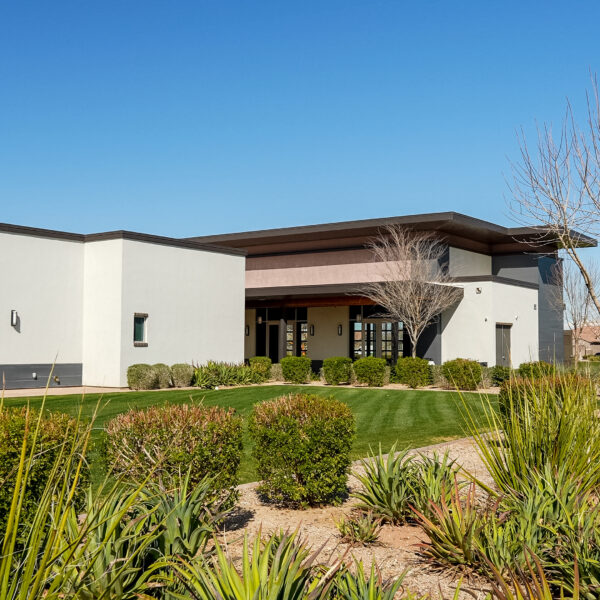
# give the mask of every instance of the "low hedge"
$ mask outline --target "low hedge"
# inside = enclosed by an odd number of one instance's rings
[[[476,361],[462,358],[458,358],[453,360],[445,362],[442,366],[442,374],[451,386],[463,390],[476,390],[482,382],[482,366]]]
[[[192,365],[184,363],[179,363],[171,366],[171,371],[173,383],[174,387],[187,387],[191,386],[194,376],[194,368]]]
[[[198,484],[206,475],[214,477],[214,490],[232,490],[238,483],[238,471],[242,453],[242,421],[231,408],[184,405],[155,406],[144,410],[131,410],[116,417],[106,424],[103,453],[107,463],[115,474],[121,474],[135,482],[141,482],[147,477],[168,484],[176,481],[189,470],[191,485]]]
[[[399,359],[395,367],[397,382],[405,384],[414,389],[428,385],[432,383],[433,379],[431,367],[427,359],[415,357],[404,357]]]
[[[332,357],[324,360],[322,370],[325,382],[330,385],[339,385],[342,383],[350,383],[352,378],[352,360],[347,357]]]
[[[311,359],[307,357],[288,356],[281,359],[280,363],[284,380],[286,382],[300,384],[306,383],[310,380],[311,368]]]
[[[365,357],[357,360],[353,365],[354,374],[357,382],[366,384],[372,387],[380,387],[384,385],[386,377],[386,370],[387,364],[385,359],[373,357]]]
[[[258,492],[270,501],[296,507],[339,503],[345,498],[350,459],[350,453],[355,433],[354,417],[349,407],[336,399],[316,395],[296,394],[256,404],[251,414],[249,429],[255,444],[253,452],[261,482]]]
[[[27,526],[31,524],[53,468],[58,460],[58,472],[67,465],[68,455],[85,433],[85,425],[63,413],[45,413],[40,417],[39,412],[32,409],[1,407],[0,412],[0,530],[4,532],[14,492],[16,477],[24,440],[26,440],[28,454],[34,450],[28,481],[22,501],[21,520],[22,529],[18,533],[19,542],[23,542],[27,532]],[[83,502],[89,480],[89,472],[85,461],[76,492],[76,500]],[[40,424],[34,449],[34,436],[38,420]]]
[[[537,378],[555,374],[555,369],[553,365],[544,361],[533,361],[531,362],[521,363],[518,369],[519,378]]]
[[[249,359],[249,363],[251,368],[262,382],[269,381],[271,377],[272,361],[269,357],[263,356],[256,356]]]
[[[163,389],[171,387],[173,386],[171,370],[169,366],[165,364],[161,363],[157,363],[152,366],[156,374],[157,380],[157,384],[158,388]]]
[[[157,372],[152,365],[146,364],[135,364],[128,367],[127,374],[127,379],[128,387],[134,390],[142,390],[157,389],[159,386],[159,380]]]

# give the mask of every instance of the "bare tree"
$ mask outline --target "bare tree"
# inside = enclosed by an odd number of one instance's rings
[[[574,348],[574,361],[576,366],[579,359],[580,345],[586,331],[594,331],[598,327],[597,322],[592,320],[595,310],[590,294],[578,267],[575,263],[568,259],[561,264],[557,264],[552,274],[554,286],[552,286],[553,294],[551,299],[556,308],[562,312],[564,308],[564,323],[571,330],[572,340]],[[585,266],[594,287],[598,285],[598,265],[594,262],[586,261]]]
[[[361,293],[383,308],[382,316],[390,320],[402,322],[412,344],[412,357],[416,356],[417,342],[427,326],[435,321],[443,311],[460,301],[462,294],[462,290],[451,285],[451,279],[443,262],[446,255],[446,245],[431,233],[409,230],[400,226],[394,225],[382,229],[378,236],[370,245],[374,260],[377,264],[377,276],[379,280],[361,286]]]
[[[600,233],[600,101],[597,78],[592,80],[592,92],[587,94],[587,118],[582,126],[577,124],[569,100],[562,123],[555,133],[550,125],[544,123],[537,131],[537,141],[535,149],[531,150],[522,131],[519,137],[520,149],[520,161],[512,164],[513,174],[511,210],[518,221],[527,226],[539,226],[539,234],[530,242],[542,246],[550,241],[559,245],[578,268],[590,296],[590,300],[600,315],[600,299],[591,274],[580,255],[579,248],[591,245],[589,237],[596,238]]]

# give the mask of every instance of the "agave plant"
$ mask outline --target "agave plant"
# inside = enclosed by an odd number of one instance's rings
[[[396,453],[396,444],[394,444],[387,455],[383,455],[380,447],[378,455],[371,454],[367,459],[360,460],[363,472],[354,472],[355,477],[362,483],[362,489],[354,492],[352,496],[358,499],[360,508],[369,511],[385,520],[394,524],[402,524],[411,514],[410,506],[415,503],[415,489],[414,485],[415,475],[414,457],[409,455],[407,450]]]
[[[381,528],[381,519],[376,519],[371,512],[360,512],[349,517],[343,517],[338,521],[335,522],[337,528],[341,535],[343,541],[353,545],[366,545],[375,543],[378,539]]]
[[[257,535],[251,547],[248,537],[244,538],[243,551],[240,567],[236,567],[224,548],[217,542],[215,546],[215,556],[211,559],[200,558],[194,561],[178,560],[171,563],[175,580],[180,582],[182,593],[173,593],[174,597],[184,599],[191,597],[197,600],[270,600],[325,600],[332,585],[334,576],[340,567],[339,562],[326,569],[318,569],[316,563],[318,551],[310,554],[298,538],[296,533],[278,533],[273,535],[264,542]]]

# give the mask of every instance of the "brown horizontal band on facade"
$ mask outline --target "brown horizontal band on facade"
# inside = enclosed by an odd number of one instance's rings
[[[0,233],[8,233],[12,234],[83,243],[119,239],[123,239],[186,249],[190,249],[236,256],[246,256],[246,250],[202,243],[183,239],[132,232],[123,230],[91,234],[78,234],[47,229],[0,223]]]
[[[280,299],[258,300],[247,299],[246,304],[246,308],[275,308],[279,307],[290,308],[317,307],[359,306],[361,305],[368,306],[376,305],[370,299],[360,296],[340,295],[342,296],[324,296],[288,298]]]

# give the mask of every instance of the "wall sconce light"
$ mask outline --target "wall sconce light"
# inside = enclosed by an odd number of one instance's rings
[[[533,307],[534,311],[537,310],[537,304],[533,304],[535,305]]]
[[[250,327],[251,326],[247,325],[245,327],[245,335],[248,336],[250,335]]]
[[[262,316],[258,316],[257,321],[257,322],[260,326],[261,324],[262,326],[263,320]]]
[[[342,324],[338,324],[337,329],[338,336],[341,336],[343,331]]]
[[[315,330],[314,324],[311,324],[309,328],[309,330],[310,336],[314,336]]]
[[[476,291],[476,294],[480,294],[482,293],[482,289],[481,287],[477,287],[475,291]]]
[[[357,322],[361,322],[362,320],[362,316],[360,313],[356,315],[356,320]]]
[[[18,324],[18,314],[17,310],[11,310],[11,325],[12,327],[16,327]]]

